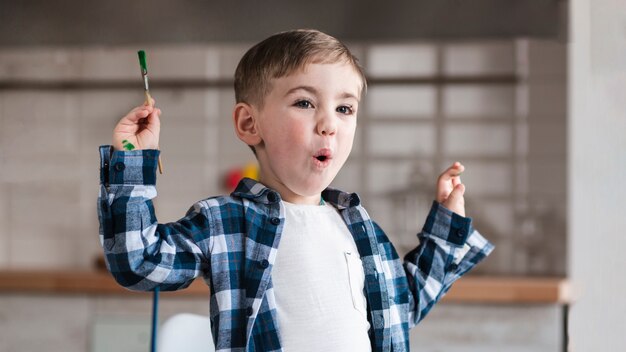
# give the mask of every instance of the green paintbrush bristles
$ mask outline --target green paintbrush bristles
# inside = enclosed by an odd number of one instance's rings
[[[149,92],[148,94],[149,87],[148,83],[147,70],[146,55],[144,50],[139,50],[138,53],[139,61],[141,69],[141,72],[144,83],[144,88],[146,92],[146,100],[149,104],[150,103]]]
[[[143,73],[147,73],[146,55],[144,50],[139,50],[141,51],[138,51],[139,62]]]

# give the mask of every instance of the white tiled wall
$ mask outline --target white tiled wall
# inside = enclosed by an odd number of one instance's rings
[[[469,85],[451,85],[443,88],[443,114],[450,117],[490,117],[511,118],[514,112],[515,104],[515,96],[514,86],[502,84],[494,85],[484,85],[473,84]]]
[[[12,81],[18,80],[41,81],[48,81],[62,79],[79,79],[81,75],[82,53],[82,49],[60,48],[26,48],[22,49],[3,50],[0,53],[0,79]]]
[[[453,157],[482,156],[510,156],[512,151],[511,131],[511,127],[503,124],[459,124],[449,123],[443,132],[443,151],[448,155]]]
[[[2,295],[0,306],[0,335],[0,351],[85,351],[88,344],[89,335],[89,325],[91,317],[90,310],[91,303],[89,299],[84,297],[61,297],[53,299],[43,296]]]
[[[421,352],[449,351],[456,352],[489,352],[512,351],[516,352],[529,351],[537,352],[562,351],[562,331],[563,327],[562,314],[558,306],[511,306],[503,305],[496,308],[491,306],[477,305],[456,306],[452,305],[438,305],[426,319],[411,332],[411,350]]]
[[[102,351],[101,345],[111,346],[113,340],[116,351],[128,351],[149,350],[149,337],[151,313],[151,299],[147,293],[136,297],[63,296],[51,297],[34,295],[2,294],[0,300],[0,351],[12,352],[41,351],[59,352],[74,351]],[[172,298],[161,298],[159,309],[159,322],[163,322],[173,315],[180,313],[190,313],[208,316],[208,299]],[[134,324],[144,327],[144,336],[133,335],[138,329],[117,330],[117,335],[102,335],[108,330],[100,328],[107,323],[114,323],[127,326]]]
[[[447,75],[458,76],[485,75],[506,74],[510,74],[515,71],[516,67],[515,59],[515,43],[512,41],[491,41],[493,42],[465,43],[452,43],[443,45],[443,73]]]
[[[368,182],[366,185],[368,191],[375,195],[380,196],[385,193],[400,189],[410,182],[409,177],[412,167],[411,161],[372,161],[367,164],[366,174]],[[376,198],[374,202],[378,201]]]
[[[385,83],[371,84],[362,104],[353,154],[333,185],[359,193],[375,219],[401,243],[421,225],[405,221],[416,201],[397,198],[405,190],[421,204],[429,204],[437,175],[453,161],[461,160],[468,169],[462,177],[467,186],[468,214],[474,214],[485,235],[502,246],[479,270],[495,273],[524,273],[537,249],[520,240],[520,223],[528,218],[533,203],[542,202],[549,210],[565,202],[565,83],[564,46],[548,41],[519,40],[451,43],[357,43],[354,47],[372,80],[383,79]],[[4,49],[0,52],[0,79],[17,82],[137,82],[137,89],[124,84],[118,88],[78,89],[3,89],[0,94],[0,267],[73,267],[90,265],[99,251],[95,208],[98,180],[98,145],[110,143],[115,122],[143,98],[135,48],[127,47]],[[161,222],[180,218],[194,201],[225,192],[221,183],[227,171],[254,161],[253,153],[233,134],[231,109],[235,99],[232,88],[223,86],[170,88],[153,83],[151,90],[163,112],[161,144],[165,174],[159,177],[159,196],[156,203]],[[147,46],[149,71],[154,83],[163,80],[230,80],[239,59],[249,45],[245,43],[202,46]],[[449,84],[423,81],[433,77],[460,77],[477,77],[476,83]],[[563,243],[565,230],[563,224],[551,222],[549,243]],[[518,78],[515,83],[481,83],[480,78],[497,76]],[[552,267],[534,268],[533,272],[557,274]],[[515,260],[505,248],[515,248]],[[544,250],[550,252],[556,246],[546,245]]]
[[[150,344],[151,300],[149,294],[135,297],[61,296],[52,298],[41,296],[23,296],[15,294],[0,295],[0,344],[0,351],[47,351],[51,352],[82,351],[110,351],[113,346],[118,352],[148,351]],[[433,352],[438,351],[514,351],[553,352],[561,350],[562,336],[562,316],[559,306],[530,305],[518,306],[502,305],[498,306],[441,304],[435,307],[423,321],[410,332],[411,351]],[[201,298],[161,298],[159,310],[159,322],[163,323],[174,314],[187,313],[208,316],[208,301]]]
[[[367,131],[369,142],[367,146],[372,156],[395,156],[399,155],[412,156],[429,156],[434,154],[435,147],[435,137],[433,125],[402,123],[391,124],[377,123],[371,123]]]
[[[504,274],[564,274],[563,266],[534,259],[537,252],[564,264],[564,253],[561,249],[565,240],[565,225],[562,217],[538,221],[542,229],[550,228],[549,233],[533,233],[533,239],[544,245],[536,246],[521,240],[521,224],[538,213],[531,209],[538,201],[552,211],[565,203],[565,94],[564,45],[554,42],[526,40],[409,45],[405,44],[405,52],[396,45],[372,45],[368,52],[378,54],[367,56],[367,72],[377,72],[373,77],[386,79],[384,84],[372,85],[366,99],[365,122],[367,150],[363,157],[366,167],[364,197],[367,202],[376,204],[371,212],[390,230],[390,237],[398,243],[416,230],[414,224],[404,225],[407,215],[420,213],[410,199],[426,197],[433,183],[416,182],[414,178],[434,180],[439,173],[455,161],[462,161],[468,169],[462,178],[467,187],[467,213],[474,217],[480,230],[500,247],[477,271]],[[418,57],[414,52],[418,46],[425,62],[420,71],[414,71],[407,62]],[[473,78],[475,82],[445,83],[445,78]],[[444,83],[428,82],[428,76],[442,76]],[[389,79],[401,77],[397,84],[389,84]],[[421,175],[414,175],[416,166],[422,170]],[[422,78],[413,83],[410,78]],[[490,77],[503,79],[489,81]]]
[[[385,79],[385,84],[371,85],[361,110],[353,154],[332,185],[359,193],[371,215],[388,233],[401,255],[418,243],[415,234],[432,199],[436,176],[456,159],[468,167],[462,178],[467,187],[467,215],[474,217],[476,227],[498,246],[495,252],[475,272],[497,274],[560,274],[564,273],[565,135],[564,47],[555,42],[520,40],[453,43],[359,44],[355,50],[372,78]],[[117,120],[143,99],[135,48],[5,49],[0,51],[0,79],[19,82],[38,81],[100,82],[122,80],[137,81],[137,88],[0,90],[0,268],[87,268],[100,253],[95,206],[98,188],[98,145],[110,143],[112,130]],[[171,89],[152,85],[151,90],[163,112],[161,147],[165,172],[158,180],[157,214],[162,222],[180,218],[194,201],[225,192],[221,185],[226,171],[255,160],[250,150],[235,137],[230,116],[235,95],[229,87]],[[416,351],[554,351],[559,350],[560,314],[556,307],[494,307],[445,305],[437,307],[412,334],[412,345]],[[149,299],[63,297],[57,298],[5,296],[0,298],[0,351],[28,350],[79,351],[94,349],[92,335],[99,319],[149,319]],[[150,76],[156,79],[230,79],[238,60],[248,45],[237,44],[201,47],[147,47]],[[462,84],[410,83],[410,79],[436,77],[516,75],[518,82],[505,84]],[[184,300],[162,304],[161,322],[172,314],[185,311],[206,315],[207,300]],[[30,339],[26,327],[40,331],[35,339]]]
[[[9,209],[10,205],[7,200],[8,196],[8,185],[4,182],[0,184],[0,199],[3,201],[0,201],[0,225],[7,226],[9,222]],[[8,267],[10,262],[9,260],[10,242],[10,237],[8,231],[0,231],[0,267]],[[0,161],[2,158],[0,155]]]
[[[437,61],[436,48],[428,44],[380,44],[369,47],[365,59],[367,63],[367,73],[373,77],[397,77],[401,78],[410,77],[431,76],[437,74]]]
[[[426,86],[391,85],[382,85],[378,86],[370,86],[365,97],[365,103],[369,115],[379,117],[398,117],[411,119],[432,118],[436,111],[436,93],[434,88]]]
[[[503,163],[488,161],[471,161],[464,163],[467,171],[461,175],[461,179],[466,186],[466,190],[468,198],[481,195],[501,196],[511,192],[513,186],[512,173],[507,164]],[[491,221],[492,216],[486,213],[487,221]],[[445,164],[451,164],[454,162],[450,160]],[[476,207],[482,207],[482,203]],[[473,210],[468,207],[468,211]]]

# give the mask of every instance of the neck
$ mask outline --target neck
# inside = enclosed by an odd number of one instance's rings
[[[309,196],[301,195],[294,192],[277,180],[273,180],[268,178],[264,178],[261,176],[259,181],[267,187],[272,189],[276,191],[280,194],[282,200],[291,203],[295,204],[312,205],[321,205],[323,201],[321,197],[321,194],[317,194]]]

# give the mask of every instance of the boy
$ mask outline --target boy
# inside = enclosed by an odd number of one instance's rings
[[[217,351],[409,351],[408,330],[421,320],[456,280],[486,256],[494,247],[471,227],[471,219],[464,217],[463,186],[458,176],[464,168],[457,162],[438,178],[437,196],[419,239],[419,245],[401,261],[383,231],[369,218],[357,195],[327,188],[345,162],[352,146],[361,94],[367,83],[356,58],[337,39],[315,30],[298,30],[275,34],[251,48],[240,61],[235,74],[236,104],[232,115],[238,137],[252,148],[260,166],[260,182],[244,178],[230,196],[214,197],[197,202],[180,221],[158,225],[151,200],[156,196],[156,173],[160,110],[152,104],[135,108],[119,122],[114,131],[113,146],[101,146],[100,231],[108,268],[120,284],[132,290],[174,290],[186,287],[198,276],[202,276],[211,288],[210,310],[213,337]],[[128,141],[139,149],[123,151]]]

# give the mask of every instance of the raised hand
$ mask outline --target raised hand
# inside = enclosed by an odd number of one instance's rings
[[[445,207],[461,216],[465,216],[465,210],[464,197],[465,187],[461,182],[460,175],[465,169],[463,165],[459,162],[456,162],[441,174],[438,179],[437,184],[436,200]]]
[[[119,121],[114,130],[113,135],[113,146],[115,150],[121,150],[158,149],[160,130],[160,118],[161,110],[154,106],[155,102],[153,98],[149,105],[145,105],[139,106],[133,109]]]

